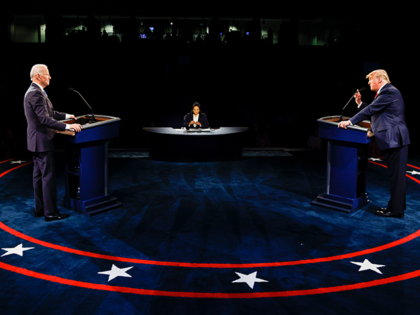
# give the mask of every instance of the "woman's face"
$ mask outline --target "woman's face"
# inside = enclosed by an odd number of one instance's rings
[[[200,110],[198,106],[194,106],[193,111],[194,115],[195,115],[199,114]]]

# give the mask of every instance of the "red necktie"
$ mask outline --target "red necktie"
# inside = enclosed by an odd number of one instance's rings
[[[378,94],[379,93],[376,93],[374,99],[376,99],[376,98]]]

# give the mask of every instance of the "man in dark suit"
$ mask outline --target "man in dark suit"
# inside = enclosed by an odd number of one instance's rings
[[[381,153],[385,158],[385,162],[388,168],[390,176],[390,189],[391,197],[386,208],[380,208],[374,214],[385,217],[392,217],[403,218],[406,207],[406,169],[408,154],[408,146],[410,143],[409,133],[406,125],[404,112],[405,108],[403,99],[401,93],[393,86],[390,83],[389,77],[385,70],[375,70],[368,75],[370,88],[376,93],[374,101],[369,105],[365,103],[361,102],[361,96],[359,92],[354,95],[359,108],[363,108],[360,112],[347,121],[341,121],[337,127],[347,129],[348,125],[356,124],[364,120],[371,120],[371,127],[376,139],[377,144]]]
[[[35,203],[34,217],[44,217],[46,221],[61,220],[70,216],[66,214],[60,214],[57,204],[57,194],[55,170],[54,147],[53,138],[56,130],[74,129],[77,133],[81,131],[81,126],[78,124],[65,124],[56,120],[61,120],[71,118],[75,119],[74,115],[62,113],[55,111],[44,89],[48,86],[51,78],[48,69],[45,65],[36,65],[32,67],[30,75],[32,82],[25,95],[24,102],[24,108],[26,119],[28,124],[27,131],[27,149],[32,152],[34,165],[33,180]]]

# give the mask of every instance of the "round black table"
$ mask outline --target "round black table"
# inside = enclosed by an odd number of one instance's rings
[[[159,160],[220,160],[241,158],[242,154],[242,134],[247,131],[249,127],[222,127],[218,129],[212,129],[209,131],[188,131],[184,129],[176,129],[169,127],[144,127],[143,129],[148,132],[149,140],[149,158]]]

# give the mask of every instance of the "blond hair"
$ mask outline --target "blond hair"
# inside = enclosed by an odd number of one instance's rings
[[[366,79],[368,79],[371,77],[369,76],[375,75],[375,77],[380,77],[388,83],[392,83],[391,82],[388,75],[386,71],[381,69],[380,69],[373,71],[366,76]]]

